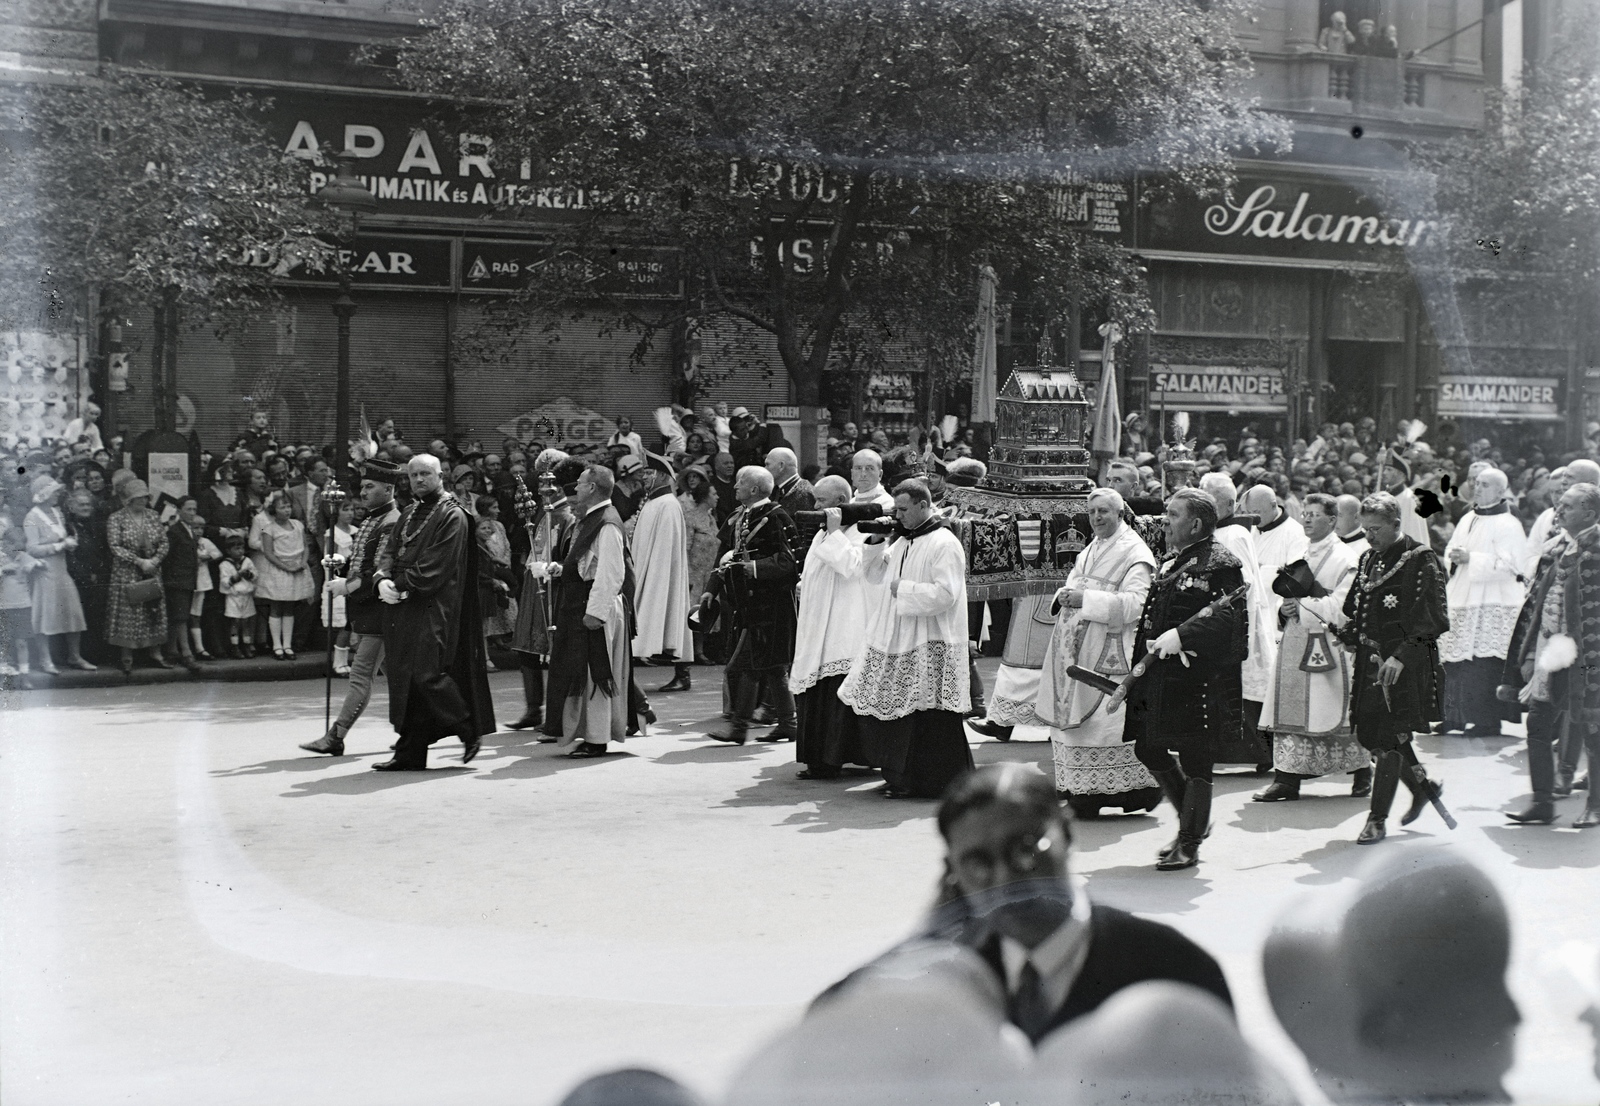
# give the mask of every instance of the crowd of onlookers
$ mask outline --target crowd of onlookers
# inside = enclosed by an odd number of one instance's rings
[[[200,454],[200,477],[181,500],[157,493],[120,462],[124,444],[119,435],[102,443],[93,428],[75,441],[0,462],[0,675],[112,664],[128,670],[143,657],[158,667],[268,655],[282,660],[325,647],[333,632],[335,670],[345,669],[343,600],[326,594],[322,556],[346,549],[363,513],[356,496],[346,497],[331,518],[325,498],[336,460],[332,446],[281,441],[263,412],[224,449]],[[610,466],[621,479],[618,500],[627,514],[631,471],[644,464],[669,471],[685,513],[691,583],[703,580],[716,558],[717,532],[735,508],[735,474],[746,465],[765,465],[773,448],[793,447],[776,423],[764,423],[744,407],[662,408],[648,427],[621,416],[603,443],[502,439],[497,449],[481,442],[409,441],[390,419],[375,426],[363,452],[402,465],[420,450],[439,457],[449,487],[475,517],[485,576],[481,584],[490,643],[508,630],[529,538],[517,522],[519,488],[536,491],[536,459],[547,446]],[[1388,438],[1368,419],[1322,426],[1312,439],[1283,444],[1245,426],[1238,434],[1190,442],[1188,455],[1197,470],[1226,472],[1239,484],[1271,483],[1290,508],[1309,492],[1362,495],[1398,481],[1437,493],[1445,509],[1428,518],[1438,549],[1443,550],[1455,521],[1470,507],[1469,491],[1458,494],[1474,461],[1490,461],[1507,474],[1512,508],[1526,529],[1560,492],[1551,472],[1577,455],[1549,456],[1535,443],[1518,450],[1464,437],[1447,422],[1415,441],[1404,423]],[[935,477],[950,462],[986,452],[975,429],[947,420],[931,428],[877,427],[847,421],[830,428],[824,463],[796,469],[809,482],[829,472],[849,477],[854,453],[869,448],[883,458],[914,456]],[[1148,494],[1161,495],[1178,452],[1134,413],[1124,423],[1122,454],[1134,461]]]

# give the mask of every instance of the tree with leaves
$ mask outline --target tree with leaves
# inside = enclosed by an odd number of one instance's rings
[[[931,364],[964,362],[980,264],[986,261],[1042,326],[1076,302],[1137,332],[1153,321],[1136,260],[1085,222],[1082,188],[1158,168],[1170,187],[1209,190],[1226,185],[1236,152],[1288,138],[1283,123],[1256,112],[1243,90],[1250,64],[1232,29],[1240,6],[1227,0],[737,0],[447,0],[426,31],[401,46],[395,63],[405,85],[468,105],[476,127],[494,143],[497,171],[509,177],[526,157],[536,185],[586,190],[586,206],[569,223],[551,230],[551,254],[590,250],[614,241],[653,241],[682,249],[689,292],[681,309],[631,317],[645,335],[678,321],[692,329],[721,316],[767,336],[803,404],[819,403],[824,370],[844,358],[868,365],[894,344],[925,343]],[[510,310],[571,305],[593,286],[581,267],[549,265]]]
[[[98,296],[102,321],[152,309],[156,320],[152,375],[158,426],[171,428],[179,320],[223,325],[278,298],[274,258],[315,256],[325,250],[317,236],[328,219],[308,201],[306,161],[284,158],[261,120],[265,102],[242,95],[220,96],[147,72],[109,69],[94,79],[20,86],[11,92],[0,160],[0,321],[9,328],[54,329],[73,300],[91,290]]]

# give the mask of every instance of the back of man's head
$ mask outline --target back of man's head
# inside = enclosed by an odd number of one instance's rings
[[[1521,1017],[1505,986],[1510,940],[1508,915],[1498,890],[1479,869],[1446,848],[1416,848],[1381,856],[1360,873],[1355,888],[1301,901],[1280,916],[1263,949],[1264,978],[1277,1017],[1305,1055],[1322,1086],[1335,1101],[1359,1098],[1423,1098],[1480,1101],[1503,1100],[1502,1080],[1513,1059],[1515,1030]]]
[[[1247,490],[1239,504],[1240,510],[1247,515],[1255,515],[1264,524],[1271,522],[1276,517],[1278,510],[1278,500],[1275,492],[1270,486],[1263,484],[1254,484]]]
[[[1231,477],[1224,473],[1212,472],[1201,476],[1199,483],[1199,489],[1207,494],[1212,500],[1219,519],[1229,517],[1234,513],[1236,502],[1236,490]]]
[[[1566,467],[1565,479],[1568,486],[1579,483],[1600,484],[1600,464],[1588,459],[1579,459],[1569,463]]]

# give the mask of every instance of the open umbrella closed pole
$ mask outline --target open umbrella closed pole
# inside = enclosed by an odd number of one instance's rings
[[[997,277],[991,266],[984,265],[979,268],[975,347],[973,363],[971,423],[991,428],[983,434],[986,440],[992,439],[992,428],[996,420],[997,368],[996,332],[997,328],[996,284]]]
[[[1120,404],[1116,381],[1115,346],[1123,335],[1116,323],[1105,323],[1098,329],[1103,338],[1101,374],[1093,427],[1092,452],[1100,460],[1102,475],[1106,462],[1120,454],[1122,428]]]

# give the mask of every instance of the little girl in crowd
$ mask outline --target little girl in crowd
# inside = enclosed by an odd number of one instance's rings
[[[33,632],[31,590],[33,573],[45,566],[26,552],[24,535],[21,529],[13,525],[10,515],[0,510],[0,676],[30,673],[30,644]],[[17,664],[9,663],[14,655]]]
[[[254,564],[247,554],[246,539],[240,535],[231,535],[225,539],[225,557],[219,564],[219,589],[225,596],[224,614],[229,624],[229,657],[253,657],[255,653],[253,639],[256,610],[254,599],[255,585],[255,573]]]
[[[347,622],[344,595],[330,595],[330,585],[334,577],[330,574],[324,581],[322,597],[320,601],[320,614],[324,626],[337,630],[333,653],[333,667],[335,675],[348,676],[350,671],[349,656],[349,628]],[[348,559],[353,543],[355,520],[355,504],[347,500],[341,504],[333,532],[334,540],[334,555]]]

